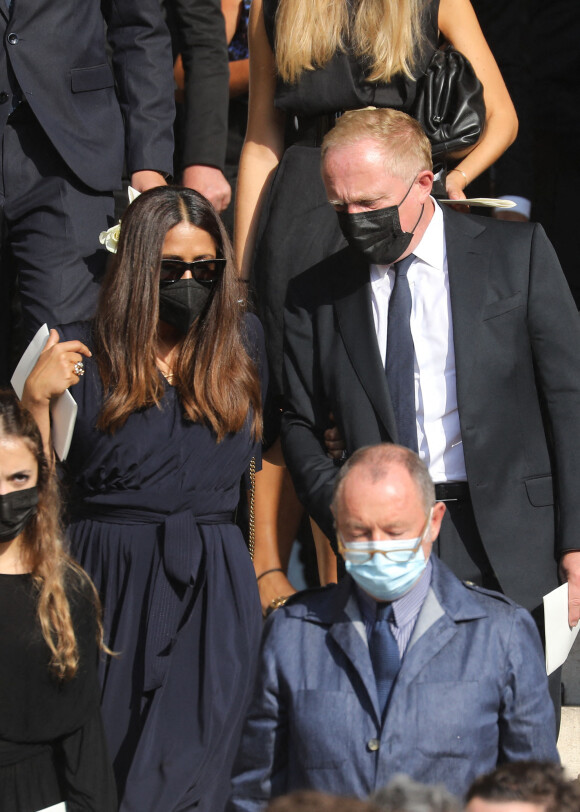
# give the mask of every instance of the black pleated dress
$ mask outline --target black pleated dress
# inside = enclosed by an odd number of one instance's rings
[[[259,315],[265,330],[270,372],[270,399],[274,405],[282,392],[283,306],[289,280],[346,246],[332,207],[328,204],[320,173],[320,117],[371,106],[410,110],[415,98],[415,83],[401,75],[388,83],[367,82],[367,67],[351,53],[337,53],[323,69],[302,72],[297,83],[288,84],[278,78],[275,95],[275,106],[286,114],[286,149],[264,201],[261,212],[252,275]],[[417,77],[424,71],[438,42],[438,0],[428,0],[423,18],[425,43],[415,69]],[[275,51],[275,16],[279,0],[263,0],[264,21],[271,48]],[[269,440],[276,432],[275,417],[268,431]]]
[[[94,428],[104,395],[95,360],[85,359],[85,375],[71,391],[78,404],[78,415],[67,467],[73,484],[70,499],[72,515],[68,530],[73,553],[93,579],[103,601],[106,642],[120,656],[108,660],[101,668],[103,718],[123,812],[182,812],[186,810],[221,812],[229,793],[229,777],[252,684],[261,630],[261,609],[254,571],[243,536],[234,522],[241,478],[260,448],[251,437],[249,426],[217,443],[212,429],[184,419],[176,391],[167,384],[161,405],[133,413],[122,428],[111,436]],[[248,316],[248,342],[260,362],[264,355],[262,330],[255,316]],[[60,329],[64,339],[80,338],[91,347],[89,326],[76,324]]]

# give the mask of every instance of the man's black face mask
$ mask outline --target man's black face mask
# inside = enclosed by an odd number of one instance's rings
[[[424,204],[416,224],[411,232],[403,232],[400,224],[399,213],[399,208],[407,197],[415,181],[415,179],[399,204],[372,211],[355,213],[337,212],[338,221],[343,234],[351,247],[363,255],[369,263],[388,265],[399,259],[406,251],[423,214]]]

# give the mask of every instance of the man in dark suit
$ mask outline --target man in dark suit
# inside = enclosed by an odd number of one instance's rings
[[[350,453],[362,446],[384,441],[414,444],[436,483],[438,499],[447,501],[448,511],[435,549],[457,576],[502,591],[532,611],[541,605],[542,595],[557,585],[557,561],[570,586],[570,623],[576,625],[580,609],[580,502],[578,495],[580,452],[580,327],[578,315],[552,248],[539,225],[498,222],[441,209],[430,196],[432,181],[430,146],[419,125],[403,113],[387,110],[369,110],[343,115],[323,144],[323,179],[350,245],[290,283],[286,312],[286,409],[283,419],[284,453],[301,500],[331,540],[334,536],[329,504],[337,468],[326,452],[323,437],[331,411]],[[394,297],[395,283],[407,298],[406,316],[401,317],[401,296]],[[408,271],[393,263],[411,256]],[[389,353],[391,341],[405,349]]]
[[[120,188],[124,158],[132,185],[140,191],[166,182],[164,177],[172,171],[174,101],[170,42],[158,0],[78,0],[0,1],[0,27],[3,43],[0,53],[0,127],[2,134],[0,198],[9,245],[17,272],[26,339],[46,320],[50,326],[88,317],[94,308],[106,253],[99,245],[99,233],[113,223],[113,189]],[[7,266],[2,267],[3,302],[6,306]],[[107,38],[112,52],[112,71],[106,51]]]
[[[461,583],[430,551],[446,507],[435,500],[434,487],[424,464],[409,449],[385,444],[355,451],[338,476],[333,506],[340,548],[349,574],[337,585],[296,594],[265,625],[254,697],[248,713],[233,779],[233,797],[227,812],[258,812],[269,798],[300,788],[365,797],[402,772],[426,784],[442,784],[461,798],[475,777],[500,763],[535,758],[558,762],[553,709],[549,700],[540,638],[529,614],[504,596]]]
[[[225,24],[220,0],[162,0],[173,44],[174,58],[180,53],[183,67],[183,102],[177,105],[175,171],[184,186],[197,190],[207,198],[218,211],[224,211],[231,199],[231,188],[224,174],[228,130],[229,66]],[[179,85],[181,77],[176,77]]]

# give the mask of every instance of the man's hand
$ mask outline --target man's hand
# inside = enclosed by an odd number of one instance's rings
[[[571,551],[563,555],[560,562],[560,574],[563,581],[567,581],[569,586],[569,627],[575,627],[580,619],[580,551]]]
[[[160,186],[167,185],[166,181],[163,175],[153,170],[139,170],[141,171],[134,172],[131,177],[131,186],[141,193],[153,188]]]
[[[231,189],[229,184],[221,170],[215,167],[203,165],[192,165],[184,168],[182,182],[184,186],[194,189],[206,197],[218,212],[225,210],[229,204],[231,199]]]
[[[330,412],[329,419],[332,424],[324,433],[324,441],[327,453],[329,457],[335,460],[340,460],[344,459],[344,453],[347,448],[338,428],[335,424],[334,415]]]

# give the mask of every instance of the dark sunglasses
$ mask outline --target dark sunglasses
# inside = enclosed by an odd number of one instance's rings
[[[160,269],[160,282],[170,282],[179,280],[189,270],[196,281],[207,286],[212,286],[220,277],[226,265],[226,259],[222,258],[216,258],[214,259],[203,259],[190,262],[174,259],[162,259]]]

